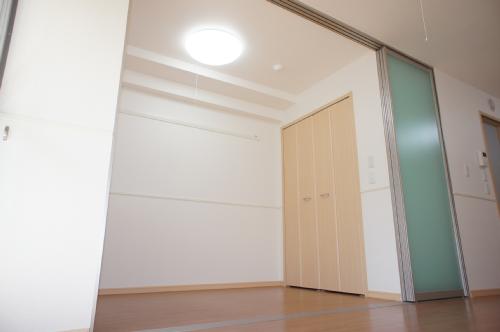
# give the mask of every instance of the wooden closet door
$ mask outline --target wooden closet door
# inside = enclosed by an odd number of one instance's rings
[[[299,199],[299,217],[301,248],[301,268],[302,272],[301,279],[301,286],[309,288],[319,288],[318,271],[317,222],[316,224],[314,164],[313,137],[313,123],[311,118],[306,118],[297,124],[298,169]]]
[[[366,278],[362,226],[361,203],[355,130],[354,116],[352,106],[352,98],[348,98],[332,106],[330,112],[332,136],[334,178],[334,193],[337,219],[340,281],[340,291],[361,294],[366,293]]]
[[[285,284],[293,286],[301,286],[300,277],[301,272],[300,263],[300,244],[299,223],[298,200],[298,170],[297,139],[297,124],[283,130],[282,134],[283,144],[283,161],[284,183],[284,233],[285,265]]]
[[[318,237],[319,271],[320,288],[333,291],[339,291],[339,274],[338,261],[337,238],[337,227],[335,215],[335,204],[333,194],[333,165],[331,127],[330,114],[328,108],[312,116],[313,122],[314,146],[316,185],[316,207],[318,230]]]

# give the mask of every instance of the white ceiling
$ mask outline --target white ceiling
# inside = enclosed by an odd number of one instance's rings
[[[378,39],[379,40],[455,77],[471,84],[500,98],[500,0],[421,0],[428,32],[429,39],[426,43],[419,0],[302,0],[302,2]]]
[[[188,75],[190,71],[178,68],[187,68],[190,64],[216,71],[224,75],[230,75],[233,80],[246,80],[249,85],[256,84],[261,85],[261,90],[276,89],[271,95],[296,95],[354,60],[371,51],[357,44],[268,2],[264,0],[136,0],[132,2],[128,29],[127,44],[169,58],[155,63],[148,60],[127,57],[126,68],[166,77],[183,84],[194,84],[193,75]],[[223,27],[240,36],[246,45],[243,55],[234,63],[218,67],[203,66],[190,58],[184,48],[183,39],[188,32],[201,27]],[[214,81],[202,78],[198,82],[200,88],[207,87],[209,83],[212,90],[231,92],[232,87],[222,84],[216,85]],[[276,100],[264,100],[269,95],[260,101],[271,107],[283,108],[290,105],[289,98],[273,98]],[[248,93],[248,89],[240,89],[231,93],[234,97],[255,100]],[[283,64],[284,68],[280,71],[273,71],[272,66],[277,63]],[[175,68],[165,64],[181,61],[180,65]]]

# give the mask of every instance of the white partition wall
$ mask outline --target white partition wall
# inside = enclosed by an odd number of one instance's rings
[[[77,0],[73,1],[57,0],[38,1],[20,0],[5,73],[0,91],[0,127],[10,126],[10,137],[5,141],[0,141],[0,261],[2,265],[0,275],[0,331],[59,331],[89,328],[95,301],[105,222],[112,137],[118,93],[128,6],[128,0]]]
[[[280,282],[282,278],[281,157],[279,123],[229,113],[191,104],[163,96],[149,94],[128,88],[123,88],[116,134],[113,172],[107,233],[100,289],[254,282]]]
[[[450,169],[450,174],[456,206],[457,217],[462,243],[465,263],[470,290],[472,295],[483,290],[496,290],[500,288],[500,265],[497,259],[500,248],[500,218],[494,191],[490,170],[479,166],[477,156],[478,151],[486,151],[486,147],[482,127],[481,112],[493,118],[499,119],[498,110],[500,99],[489,95],[438,70],[436,70],[436,85],[440,106],[444,139],[446,145]],[[496,105],[496,112],[490,108],[487,101],[491,98]]]

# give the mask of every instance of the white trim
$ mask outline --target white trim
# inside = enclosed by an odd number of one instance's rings
[[[126,197],[130,197],[152,199],[169,200],[184,201],[200,203],[238,206],[254,208],[260,208],[281,210],[282,207],[280,206],[265,205],[252,203],[234,202],[228,201],[210,200],[198,198],[182,197],[158,195],[144,194],[135,193],[115,192],[110,192],[110,195]]]
[[[363,190],[360,191],[361,194],[373,192],[387,190],[391,189],[389,185],[386,185],[386,186],[370,188]]]
[[[48,118],[38,117],[22,114],[17,113],[5,112],[0,111],[0,119],[7,121],[19,121],[37,124],[44,125],[48,125],[63,128],[73,128],[82,131],[86,131],[104,134],[113,134],[113,129],[94,128],[87,126],[74,123],[61,121]]]
[[[497,203],[496,199],[492,198],[485,197],[477,195],[464,193],[457,192],[453,192],[453,195],[461,197],[470,198],[475,199],[489,201]]]
[[[260,138],[256,135],[249,135],[241,134],[236,132],[225,130],[212,127],[204,126],[182,121],[175,120],[159,116],[150,115],[131,111],[124,111],[120,110],[118,114],[122,114],[130,116],[138,117],[151,120],[158,121],[174,125],[187,127],[206,131],[214,133],[236,137],[244,139],[256,141],[260,141]]]

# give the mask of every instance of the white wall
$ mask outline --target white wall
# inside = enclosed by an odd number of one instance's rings
[[[497,258],[500,254],[500,219],[496,205],[490,171],[486,170],[486,183],[483,179],[483,172],[479,167],[476,155],[478,151],[485,151],[486,147],[481,126],[480,111],[500,120],[500,99],[494,98],[473,87],[436,70],[436,82],[441,114],[444,138],[450,167],[450,173],[456,205],[457,215],[469,284],[472,290],[500,288],[500,262]],[[496,113],[489,110],[487,100],[492,97],[497,105]],[[470,175],[466,177],[465,166],[469,167]]]
[[[370,52],[328,77],[300,95],[298,103],[287,111],[287,122],[292,121],[352,91],[356,126],[359,164],[360,186],[362,201],[364,231],[369,291],[400,293],[400,283],[392,209],[387,158],[377,69],[376,56],[374,52]],[[374,167],[370,167],[369,159],[373,160]]]
[[[0,260],[2,264],[0,276],[0,331],[57,331],[90,327],[101,254],[105,218],[111,145],[119,83],[128,7],[128,0],[99,1],[95,0],[56,0],[38,1],[20,0],[3,84],[0,90],[0,129],[9,124],[12,134],[7,142],[0,141]]]
[[[120,103],[122,112],[145,114],[246,135],[257,135],[260,140],[254,141],[123,114],[119,116],[115,146],[112,187],[100,288],[112,288],[282,280],[282,242],[280,124],[230,114],[172,100],[165,96],[152,95],[124,88]],[[298,104],[284,113],[285,123],[291,121],[352,91],[356,120],[369,291],[400,293],[400,287],[384,133],[375,54],[369,53],[298,96]],[[242,206],[195,202],[196,199],[258,206]],[[375,166],[370,169],[368,160],[372,156]]]
[[[120,110],[187,123],[207,130],[123,114],[119,115],[116,135],[111,194],[100,288],[112,288],[271,281],[282,281],[281,153],[279,124],[214,110],[159,96],[124,88],[120,99]],[[251,139],[255,134],[259,140]]]

